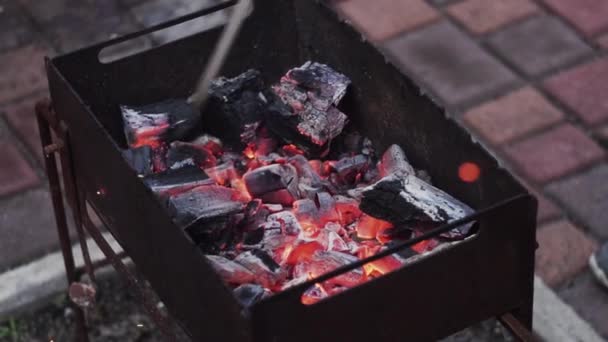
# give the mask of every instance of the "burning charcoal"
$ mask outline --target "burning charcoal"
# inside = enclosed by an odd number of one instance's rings
[[[206,255],[206,259],[211,265],[214,269],[222,278],[226,282],[232,284],[245,284],[254,281],[255,277],[254,273],[238,263],[225,258],[221,256],[213,255]]]
[[[205,173],[210,177],[215,180],[218,184],[223,185],[229,184],[232,179],[238,177],[238,173],[233,164],[233,163],[228,162],[209,168],[205,169]]]
[[[304,156],[300,155],[296,155],[288,159],[289,164],[293,165],[296,169],[298,174],[299,182],[298,180],[298,185],[301,195],[310,198],[314,198],[313,196],[318,192],[322,191],[323,187],[324,187],[323,182],[324,183],[318,174],[312,167]]]
[[[366,156],[360,155],[355,155],[355,156],[343,158],[339,160],[334,164],[333,168],[338,174],[341,180],[347,183],[353,183],[365,173],[369,166],[369,160]]]
[[[338,235],[338,233],[325,228],[320,230],[317,240],[320,245],[322,245],[324,250],[329,251],[346,252],[350,249],[346,242]]]
[[[233,290],[233,293],[238,302],[245,308],[249,308],[261,300],[271,295],[271,291],[259,285],[255,284],[243,284]]]
[[[375,277],[383,275],[391,272],[403,266],[403,262],[400,257],[394,255],[390,255],[385,257],[368,263],[363,266],[364,271],[367,276]],[[364,259],[372,256],[376,254],[383,249],[379,246],[363,246],[359,251],[358,255],[360,259]]]
[[[405,260],[413,256],[418,254],[415,250],[410,247],[405,248],[395,253],[399,256],[399,257]],[[388,242],[385,246],[387,247],[385,248],[390,248],[394,247],[400,243],[402,243],[402,241],[394,241],[396,240]]]
[[[123,151],[123,155],[130,165],[136,172],[140,177],[149,175],[153,173],[152,150],[150,146],[145,145],[137,148],[133,148],[127,149]]]
[[[244,204],[234,199],[238,197],[238,192],[222,186],[214,185],[207,185],[195,188],[188,192],[172,196],[168,200],[169,211],[175,223],[180,227],[184,228],[186,232],[205,254],[216,253],[233,248],[235,244],[239,242],[240,235],[237,228],[242,224],[243,216],[242,212]]]
[[[273,259],[272,257],[262,250],[255,249],[253,250],[244,252],[237,256],[234,261],[240,264],[255,274],[255,278],[253,282],[257,283],[267,288],[274,288],[280,281],[284,280],[287,274]]]
[[[262,242],[264,235],[265,229],[260,227],[260,228],[249,231],[245,233],[243,239],[243,243],[247,245],[252,246],[256,245]]]
[[[279,204],[264,204],[264,206],[270,213],[274,213],[278,212],[283,211],[283,206]]]
[[[315,284],[315,285],[306,290],[302,295],[301,302],[305,305],[311,305],[316,303],[330,296],[321,284]]]
[[[317,222],[320,226],[324,226],[326,223],[339,221],[340,217],[338,212],[336,209],[336,203],[333,197],[329,193],[325,192],[320,192],[316,194],[315,202],[318,208],[318,217]]]
[[[391,145],[384,153],[381,160],[379,169],[380,173],[380,177],[384,177],[397,172],[401,172],[407,174],[414,174],[414,170],[407,159],[402,149],[397,145]]]
[[[301,221],[309,222],[313,222],[317,219],[318,215],[318,209],[314,201],[307,198],[305,199],[298,200],[293,203],[293,211],[297,218]]]
[[[120,106],[123,118],[123,122],[126,139],[130,147],[135,148],[145,146],[158,147],[163,141],[162,137],[167,131],[169,127],[169,114],[165,112],[161,113],[151,113],[144,111],[140,108],[124,106]]]
[[[374,218],[368,215],[363,215],[357,223],[356,229],[358,237],[362,239],[375,239],[378,234],[383,231],[393,226],[390,222],[389,222]]]
[[[261,197],[265,202],[289,205],[298,197],[297,185],[298,179],[296,171],[294,167],[290,165],[273,164],[268,166],[262,167],[248,172],[242,177],[250,194],[254,197]],[[264,195],[275,194],[281,195],[276,197],[268,196]]]
[[[264,87],[259,71],[255,70],[249,70],[244,73],[236,77],[230,79],[223,77],[218,78],[212,82],[209,93],[209,97],[206,112],[213,115],[203,115],[204,126],[207,131],[220,137],[231,143],[240,143],[240,133],[243,126],[261,120],[267,104],[263,96],[260,95]]]
[[[284,248],[289,244],[295,241],[296,237],[282,234],[282,224],[277,221],[268,221],[260,226],[263,230],[263,237],[261,243],[264,250],[274,253],[278,250]]]
[[[337,105],[346,93],[347,88],[351,82],[349,78],[344,75],[337,72],[328,66],[323,64],[309,61],[300,67],[290,70],[285,77],[286,81],[294,83],[310,91],[314,92],[315,98],[322,99],[331,104]]]
[[[466,216],[472,214],[473,210],[465,204],[446,193],[428,184],[411,174],[398,173],[389,175],[372,185],[361,189],[356,189],[350,192],[353,196],[361,198],[360,208],[364,212],[374,217],[398,224],[410,224],[414,221],[430,221],[440,223],[447,223]],[[443,236],[453,238],[465,237],[473,223],[469,223],[456,228]]]
[[[339,216],[340,222],[345,225],[348,225],[357,220],[363,214],[359,208],[359,202],[355,199],[339,195],[335,195],[334,198],[336,210]]]
[[[275,150],[278,144],[276,140],[268,131],[265,127],[261,126],[261,122],[257,122],[245,125],[240,137],[243,144],[247,145],[244,152],[245,156],[250,159],[253,159],[260,156],[264,156],[268,155]]]
[[[281,230],[283,234],[290,235],[298,235],[302,229],[301,225],[296,217],[292,212],[288,211],[284,211],[269,215],[266,222],[279,222],[281,226]]]
[[[216,166],[216,158],[211,150],[202,145],[198,145],[190,143],[176,141],[171,143],[167,156],[167,164],[170,169],[178,169],[187,165],[191,165],[203,168],[210,168]]]
[[[315,155],[322,155],[328,152],[328,143],[341,133],[347,121],[347,117],[335,107],[343,96],[350,82],[345,76],[334,71],[326,65],[308,62],[301,67],[290,71],[282,78],[280,82],[272,87],[272,92],[266,92],[265,96],[269,104],[266,114],[266,121],[270,129],[278,136],[307,153]]]
[[[311,261],[307,262],[302,262],[296,265],[293,272],[294,277],[298,277],[307,276],[313,279],[342,266],[350,264],[357,261],[357,257],[344,253],[332,251],[318,251],[313,254]],[[329,280],[324,283],[330,285],[337,285],[349,287],[355,286],[361,283],[365,280],[363,269],[357,268],[353,270],[340,275]]]
[[[152,191],[159,195],[175,195],[203,185],[210,185],[214,183],[202,170],[195,166],[187,166],[176,170],[170,169],[160,173],[150,175],[144,178],[144,182],[150,187]]]
[[[316,241],[304,241],[300,240],[293,243],[295,244],[289,246],[284,253],[284,263],[291,265],[295,265],[301,262],[311,261],[314,253],[318,251],[322,251],[326,249],[323,245]]]
[[[201,119],[201,115],[190,106],[186,101],[174,100],[169,100],[137,107],[127,106],[120,106],[123,117],[127,141],[132,147],[136,147],[142,144],[154,146],[162,141],[168,142],[169,141],[186,139],[193,136],[196,132],[200,131]]]
[[[189,142],[198,146],[202,146],[213,153],[215,156],[222,154],[223,150],[223,145],[220,139],[211,135],[207,134],[203,134]]]

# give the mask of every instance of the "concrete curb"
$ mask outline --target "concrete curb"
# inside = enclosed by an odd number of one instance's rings
[[[48,303],[54,296],[67,291],[67,281],[61,252],[57,251],[0,275],[0,322],[27,310],[32,310]],[[88,243],[92,261],[104,259],[104,255],[90,238]],[[77,265],[83,265],[82,254],[78,245],[74,245],[72,251]],[[103,233],[115,252],[121,251],[121,247],[109,233]]]
[[[21,312],[43,306],[56,295],[66,291],[67,286],[61,252],[57,251],[44,257],[0,275],[0,322]],[[561,300],[551,289],[546,286],[540,278],[535,277],[534,326],[535,333],[546,341],[593,342],[599,342],[604,341],[587,322],[581,319],[575,311]],[[92,260],[99,260],[103,258],[103,254],[98,248],[96,244],[89,239],[89,244]],[[117,252],[122,249],[109,233],[105,233],[104,237],[109,241],[113,249]],[[83,261],[79,247],[75,244],[73,251],[77,265],[81,265]]]

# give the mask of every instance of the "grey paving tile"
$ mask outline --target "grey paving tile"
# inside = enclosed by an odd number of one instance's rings
[[[608,164],[601,164],[581,174],[553,183],[547,187],[547,191],[551,194],[558,200],[596,235],[604,240],[608,240]]]
[[[390,55],[403,70],[424,83],[438,96],[449,105],[458,105],[494,92],[517,81],[517,77],[507,68],[479,47],[476,43],[450,23],[441,22],[388,41],[385,45]]]
[[[591,53],[593,51],[577,34],[556,18],[551,16],[537,16],[498,32],[490,37],[489,45],[508,61],[523,71],[527,75],[534,76],[562,66]]]

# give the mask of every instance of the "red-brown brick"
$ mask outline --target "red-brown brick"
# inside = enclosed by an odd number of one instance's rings
[[[39,184],[39,180],[34,171],[13,144],[7,141],[0,141],[0,164],[0,196],[5,196],[11,194],[30,188]]]
[[[558,286],[574,276],[585,268],[589,257],[597,248],[597,242],[582,232],[576,227],[566,220],[562,220],[544,225],[537,232],[537,240],[539,244],[539,248],[536,252],[536,272],[549,286],[554,287]]]
[[[606,96],[606,89],[608,89],[608,58],[604,58],[592,62],[575,67],[550,78],[545,82],[545,86],[552,94],[578,114],[587,124],[595,124],[608,119],[608,96]]]
[[[336,6],[339,11],[348,18],[373,41],[382,41],[392,37],[402,32],[407,31],[436,20],[439,16],[435,10],[423,0],[347,0],[338,2]]]
[[[45,49],[38,46],[31,45],[0,55],[0,104],[7,102],[32,93],[35,91],[45,88],[47,83],[44,71],[44,64],[43,57],[49,52]]]
[[[505,151],[508,156],[514,163],[516,168],[525,178],[537,183],[543,184],[571,173],[576,170],[589,165],[602,159],[605,155],[605,151],[579,129],[569,124],[562,124],[544,133],[531,137],[507,147]]]
[[[542,128],[561,121],[563,117],[563,113],[557,109],[550,103],[537,91],[531,87],[525,87],[494,100],[481,105],[468,111],[464,115],[464,119],[466,123],[477,131],[488,141],[493,144],[498,145],[520,137],[525,134]]]
[[[525,17],[537,12],[538,8],[531,0],[510,0],[506,1],[486,0],[466,0],[454,4],[448,7],[447,11],[463,25],[467,27],[471,32],[478,34],[487,33],[495,30],[511,22]]]
[[[608,1],[602,0],[542,0],[546,3],[559,14],[564,17],[580,30],[587,35],[594,35],[608,28]]]

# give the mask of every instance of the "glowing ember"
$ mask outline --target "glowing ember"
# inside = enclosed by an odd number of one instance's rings
[[[478,165],[474,163],[470,162],[466,162],[462,164],[461,164],[459,168],[458,173],[460,179],[465,182],[470,183],[477,181],[480,176],[481,172],[481,171]]]

